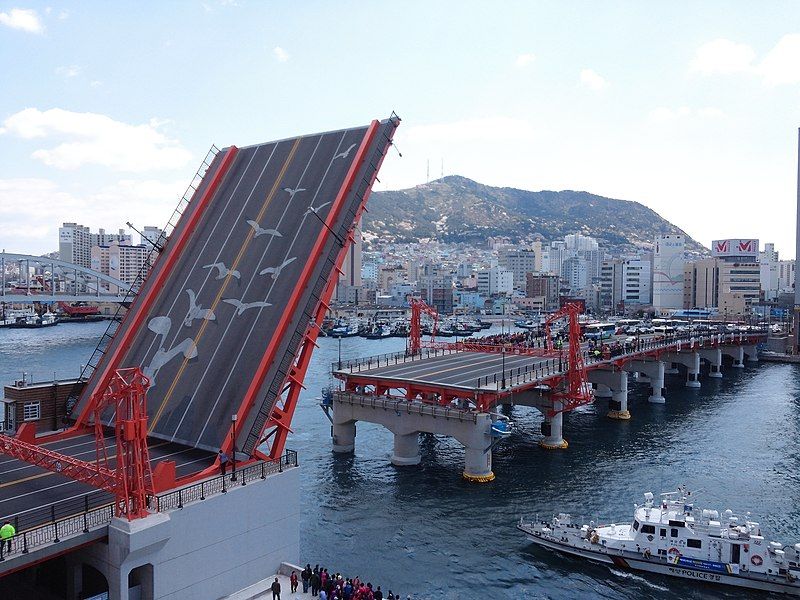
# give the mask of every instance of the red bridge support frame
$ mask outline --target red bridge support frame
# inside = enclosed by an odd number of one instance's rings
[[[131,520],[148,516],[147,496],[152,493],[152,480],[147,443],[146,391],[150,384],[149,379],[137,368],[117,370],[94,409],[95,431],[97,447],[97,458],[95,463],[80,460],[16,438],[0,436],[0,452],[22,461],[109,492],[115,495],[115,515]],[[115,410],[116,456],[116,467],[110,468],[110,457],[106,454],[101,416],[106,409]]]
[[[421,338],[422,334],[421,327],[421,317],[422,313],[427,314],[433,318],[434,324],[432,330],[430,343],[434,344],[438,321],[438,312],[433,308],[428,305],[423,300],[412,298],[410,302],[411,314],[408,348],[410,355],[414,356],[420,353],[422,348],[422,343]]]
[[[581,306],[576,303],[566,303],[560,310],[548,316],[545,323],[546,339],[547,348],[549,353],[554,353],[553,341],[550,332],[550,326],[555,321],[564,318],[568,319],[567,371],[559,388],[550,395],[552,400],[561,402],[560,410],[553,409],[553,413],[568,411],[585,404],[591,403],[594,399],[582,353],[579,316],[582,312]]]

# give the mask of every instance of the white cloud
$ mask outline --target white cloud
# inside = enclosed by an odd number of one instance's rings
[[[289,60],[290,56],[288,52],[280,46],[276,46],[273,50],[273,54],[276,59],[280,62],[286,62]]]
[[[707,75],[722,74],[747,73],[760,76],[764,84],[772,86],[776,85],[800,83],[800,34],[787,34],[782,37],[760,62],[756,62],[756,53],[749,45],[720,38],[702,45],[697,51],[690,64],[690,71]]]
[[[749,45],[737,43],[723,38],[720,38],[704,44],[698,48],[695,55],[690,64],[690,71],[706,74],[726,74],[750,71],[756,54]]]
[[[57,18],[60,20],[66,20],[70,15],[69,11],[65,9],[60,11]]]
[[[714,119],[723,118],[725,115],[723,111],[715,107],[707,107],[695,109],[685,106],[675,108],[663,107],[659,107],[651,111],[648,116],[651,121],[658,123],[672,122],[681,119],[691,118],[702,119]]]
[[[47,179],[0,179],[0,219],[4,223],[0,235],[0,247],[12,252],[39,254],[57,249],[58,243],[58,226],[64,221],[76,221],[92,228],[104,227],[111,230],[125,227],[125,222],[129,220],[141,226],[150,225],[162,226],[169,217],[186,185],[186,181],[135,180],[125,179],[104,186],[91,193],[78,193],[60,188],[56,183]]]
[[[402,137],[413,143],[459,143],[471,141],[489,142],[519,140],[530,140],[535,132],[530,122],[521,119],[500,116],[471,119],[454,122],[414,126],[403,132]]]
[[[159,169],[170,169],[182,167],[191,159],[191,154],[177,141],[169,138],[159,130],[163,123],[152,119],[148,124],[134,125],[116,121],[105,115],[90,113],[80,113],[57,109],[43,111],[33,108],[28,108],[9,117],[4,122],[0,134],[11,134],[26,139],[55,138],[65,140],[53,147],[36,150],[31,156],[50,166],[66,170],[89,164],[105,166],[115,170],[137,172]]]
[[[515,63],[516,66],[522,68],[526,67],[533,63],[536,59],[535,55],[531,53],[524,53],[517,56]]]
[[[35,10],[14,8],[7,12],[0,12],[0,24],[31,33],[43,34],[44,28],[41,22],[38,15]]]
[[[61,66],[56,69],[56,73],[61,76],[66,78],[70,78],[75,77],[81,74],[83,70],[83,67],[76,65],[71,65],[67,66]]]
[[[800,83],[800,34],[789,34],[782,37],[776,45],[764,58],[759,65],[758,69],[763,78],[765,84],[772,85]]]
[[[583,69],[580,73],[580,81],[582,85],[594,91],[601,91],[609,87],[609,82],[595,71],[591,69]]]

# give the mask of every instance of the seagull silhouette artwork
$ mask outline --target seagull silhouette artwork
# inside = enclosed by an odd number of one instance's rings
[[[259,272],[260,275],[271,274],[271,277],[274,281],[278,277],[283,269],[291,263],[295,261],[297,257],[293,257],[286,260],[281,264],[275,267],[269,267],[264,269]]]
[[[255,233],[255,239],[261,235],[270,235],[274,237],[282,237],[282,234],[276,229],[265,229],[260,226],[256,221],[252,220],[248,220],[247,222],[253,229]]]
[[[229,275],[236,278],[236,279],[240,279],[241,275],[238,270],[231,270],[226,267],[224,263],[220,262],[212,264],[201,267],[204,269],[209,269],[216,268],[218,271],[216,278],[218,280],[225,278]]]
[[[191,289],[185,289],[189,297],[189,308],[186,316],[184,320],[184,325],[190,327],[195,319],[203,319],[208,321],[212,321],[216,319],[214,312],[210,309],[205,309],[196,303],[196,297],[195,292]]]
[[[334,156],[333,160],[335,160],[338,158],[346,159],[349,155],[349,154],[356,145],[354,142],[348,149]]]
[[[233,306],[236,307],[236,315],[239,316],[243,314],[246,310],[254,308],[263,308],[272,306],[272,304],[267,302],[259,301],[245,303],[237,299],[223,299],[223,303],[224,302]]]
[[[282,189],[289,194],[289,202],[291,202],[296,194],[300,192],[306,191],[306,189],[304,188],[298,188],[292,189],[288,187]]]
[[[318,211],[320,210],[327,205],[331,203],[332,202],[328,201],[316,207],[312,205],[309,206],[304,214],[304,216],[306,216],[312,213],[318,215]]]
[[[181,354],[187,359],[196,358],[198,354],[196,346],[193,339],[187,338],[182,341],[168,350],[164,348],[164,343],[170,331],[172,322],[170,318],[166,316],[157,316],[150,320],[148,324],[148,329],[156,334],[160,339],[158,343],[158,348],[148,365],[144,367],[143,372],[150,380],[153,387],[156,382],[156,376],[161,367]]]

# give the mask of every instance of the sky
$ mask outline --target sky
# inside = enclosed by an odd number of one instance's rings
[[[362,125],[395,111],[403,120],[395,138],[398,151],[386,159],[376,189],[404,189],[447,174],[460,174],[486,184],[534,190],[577,190],[644,203],[706,246],[720,238],[753,238],[775,243],[783,258],[794,258],[798,128],[800,124],[800,1],[680,2],[426,2],[286,1],[222,0],[154,2],[0,2],[0,250],[37,254],[57,250],[57,229],[64,220],[113,231],[130,221],[139,226],[164,224],[212,144],[243,146],[302,134]]]

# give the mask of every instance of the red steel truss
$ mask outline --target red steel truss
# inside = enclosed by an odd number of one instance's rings
[[[552,354],[555,350],[550,330],[551,324],[555,321],[566,318],[568,323],[567,371],[559,386],[551,395],[552,399],[561,401],[562,408],[553,412],[561,412],[573,409],[581,405],[589,403],[594,400],[583,357],[579,319],[582,310],[580,305],[576,303],[566,303],[560,310],[548,316],[545,323],[546,339],[548,353]]]
[[[423,300],[412,298],[410,302],[411,310],[411,315],[409,335],[408,350],[411,355],[416,355],[420,353],[422,346],[421,316],[423,312],[433,318],[433,324],[430,343],[435,343],[435,334],[437,329],[438,319],[438,312],[433,308],[426,304]]]
[[[80,460],[16,438],[0,435],[0,452],[22,461],[109,492],[115,495],[115,515],[130,520],[147,516],[147,495],[152,493],[152,480],[147,443],[146,391],[151,381],[136,367],[116,371],[108,386],[94,408],[94,414],[97,454],[95,463]],[[101,414],[107,410],[115,410],[116,455],[109,457],[105,447]],[[116,457],[116,466],[112,468],[109,461]]]

